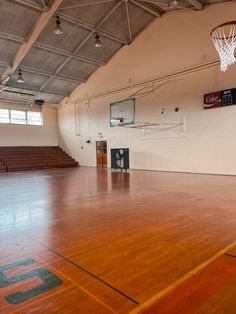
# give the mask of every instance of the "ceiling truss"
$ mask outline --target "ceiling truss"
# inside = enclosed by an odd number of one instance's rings
[[[152,9],[146,5],[144,4],[142,4],[134,0],[129,0],[137,6],[144,10],[145,11],[146,11],[152,14],[156,17],[160,17],[161,15],[159,11]]]
[[[98,29],[88,23],[85,22],[73,17],[68,15],[69,14],[61,13],[59,9],[58,12],[62,21],[64,20],[73,24],[75,24],[78,26],[80,26],[88,30],[94,31],[98,31]],[[125,39],[119,38],[113,34],[109,32],[106,32],[102,30],[99,30],[99,33],[105,37],[107,37],[111,39],[120,43],[127,44],[127,42]],[[44,11],[47,9],[41,7],[34,4],[34,5],[29,3],[24,0],[13,0],[11,1],[17,2],[24,5],[35,9],[39,11]],[[113,0],[112,0],[113,2],[115,1]],[[123,1],[125,0],[121,0]]]
[[[4,88],[10,78],[19,66],[24,72],[34,74],[45,78],[35,92],[44,92],[54,85],[50,83],[54,80],[59,80],[72,84],[70,85],[84,83],[91,73],[85,78],[77,78],[70,75],[66,68],[70,61],[79,61],[76,63],[95,69],[105,64],[108,60],[97,57],[96,54],[87,54],[82,51],[88,49],[88,44],[97,33],[109,43],[114,44],[114,50],[117,51],[121,46],[130,44],[141,29],[138,30],[134,29],[140,18],[141,14],[147,19],[146,25],[155,18],[159,17],[167,11],[169,0],[92,0],[73,2],[66,4],[66,0],[3,0],[5,1],[14,2],[35,12],[39,15],[38,19],[26,38],[15,34],[4,32],[0,32],[0,39],[16,43],[20,46],[13,57],[10,62],[0,62],[0,67],[5,68],[1,76],[0,82],[5,83]],[[58,14],[62,22],[62,27],[67,25],[68,29],[67,34],[68,38],[75,36],[75,31],[79,29],[81,32],[81,40],[75,41],[76,45],[70,49],[62,49],[60,44],[58,48],[53,46],[50,41],[41,43],[38,39],[46,26],[53,17]],[[61,61],[55,63],[55,67],[49,71],[46,69],[38,69],[21,63],[32,47],[42,51],[49,52],[52,56]],[[81,20],[80,15],[73,14],[74,10],[87,9],[87,10],[106,6],[107,4],[109,9],[104,13],[101,8],[99,15],[100,19],[96,22],[92,21]],[[113,22],[109,18],[114,14],[116,19],[123,15],[125,26],[125,33],[117,32],[116,25],[112,27],[107,27],[107,22]],[[198,0],[183,0],[186,7],[198,10],[203,10],[203,4]],[[55,92],[51,91],[51,94],[64,96],[68,96],[68,92]],[[137,21],[134,20],[136,11],[141,13],[137,13]],[[160,4],[163,3],[163,8]]]
[[[27,2],[24,0],[12,0],[15,2],[31,8],[34,9],[38,10],[47,11],[49,9],[46,5],[44,6],[42,1],[40,0],[36,1],[38,2],[33,1],[29,1]]]
[[[188,2],[196,8],[194,9],[201,10],[202,10],[203,7],[201,3],[197,0],[187,0],[187,2]]]
[[[32,46],[52,53],[64,56],[69,57],[71,56],[73,59],[87,63],[97,65],[99,66],[104,65],[104,62],[99,61],[81,57],[76,56],[64,50],[50,46],[36,42],[32,45]],[[18,43],[22,44],[25,42],[24,38],[18,36],[14,36],[3,32],[0,32],[0,39],[4,39],[12,41]]]
[[[60,18],[65,21],[69,22],[78,26],[80,26],[90,31],[97,32],[98,30],[100,34],[119,43],[126,44],[128,43],[127,40],[120,38],[111,33],[100,29],[99,26],[95,27],[76,18],[70,16],[64,13],[60,13]]]
[[[128,0],[125,0],[125,6],[126,12],[127,22],[128,28],[129,38],[129,42],[132,42],[132,35],[131,28],[130,17],[128,5]]]
[[[113,2],[116,0],[98,0],[96,1],[88,1],[88,3],[77,4],[69,6],[61,7],[58,11],[66,10],[80,7],[95,5],[107,3]]]
[[[72,56],[69,56],[58,68],[52,76],[40,87],[39,91],[42,91],[57,74],[64,68],[67,63],[71,60]],[[104,16],[98,24],[97,27],[98,29],[113,13],[123,2],[123,0],[120,0],[109,12],[109,13]],[[79,45],[75,50],[73,54],[74,55],[76,55],[80,50],[88,41],[94,34],[96,30],[92,30],[83,41]]]
[[[36,75],[48,77],[51,77],[51,74],[48,73],[43,71],[36,70],[32,68],[24,66],[21,66],[21,70],[25,72],[31,73]],[[55,76],[55,78],[61,80],[76,83],[81,83],[86,81],[84,80],[74,79],[70,77],[67,77],[63,75],[57,75],[59,76]],[[8,67],[9,65],[3,62],[0,62],[0,67]]]
[[[23,43],[22,44],[16,53],[12,62],[11,65],[6,68],[2,75],[1,79],[5,81],[6,82],[15,71],[21,62],[28,53],[32,46],[39,36],[40,34],[51,18],[55,13],[61,4],[62,4],[63,0],[54,0],[54,1],[51,8],[46,12],[42,12],[39,17],[31,32],[31,33],[27,41]]]

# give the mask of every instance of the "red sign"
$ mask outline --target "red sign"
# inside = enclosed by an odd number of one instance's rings
[[[204,95],[204,109],[209,109],[219,107],[221,106],[222,94],[220,90],[219,92],[215,92],[207,94]]]

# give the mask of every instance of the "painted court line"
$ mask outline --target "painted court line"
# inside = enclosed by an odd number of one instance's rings
[[[86,273],[89,275],[102,283],[124,297],[128,300],[137,305],[140,303],[131,297],[114,287],[96,275],[86,269],[78,264],[69,259],[53,249],[42,243],[38,241],[31,237],[31,239],[38,243],[53,253],[60,257],[66,261],[79,269],[85,273]]]
[[[65,274],[63,273],[47,262],[41,257],[40,258],[40,262],[41,262],[46,265],[51,271],[52,269],[54,273],[58,275],[72,283],[73,284],[68,287],[64,288],[64,289],[54,293],[52,293],[49,295],[24,306],[10,313],[11,314],[21,310],[25,308],[33,305],[36,303],[40,302],[40,301],[48,298],[57,294],[61,292],[63,292],[72,287],[76,287],[83,291],[85,293],[90,297],[103,306],[108,309],[111,313],[116,314],[118,313],[114,310],[108,305],[91,293],[85,288],[81,286],[76,282]],[[38,256],[35,256],[35,259],[38,259]]]
[[[39,300],[32,302],[31,302],[28,304],[19,308],[18,309],[11,312],[8,313],[10,314],[14,314],[23,310],[27,308],[32,306],[33,305],[41,302],[53,296],[57,295],[66,291],[72,288],[74,286],[72,285],[70,286],[69,286],[59,291],[53,293],[44,297],[39,299]]]
[[[228,255],[227,251],[236,245],[236,241],[234,241],[234,242],[225,248],[220,251],[210,258],[182,277],[166,288],[155,295],[139,306],[135,309],[128,313],[131,314],[135,314],[142,313],[142,311],[150,307],[150,306],[169,293],[182,283],[197,273],[215,260],[220,256],[223,255]]]
[[[236,256],[232,254],[228,253],[226,253],[223,255],[236,259]]]
[[[97,302],[101,304],[101,305],[105,307],[111,312],[115,314],[118,313],[109,306],[93,294],[88,291],[87,289],[80,285],[72,279],[57,269],[52,266],[43,259],[42,258],[42,262],[46,264],[50,268],[57,274],[59,274],[63,277],[67,279],[67,280],[71,282],[77,287],[92,298]]]

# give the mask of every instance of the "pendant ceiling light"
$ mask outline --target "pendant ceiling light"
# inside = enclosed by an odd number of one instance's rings
[[[20,83],[24,83],[25,82],[23,78],[21,69],[18,70],[18,75],[17,82]]]
[[[102,44],[100,40],[100,37],[97,33],[95,36],[95,41],[94,46],[97,48],[101,48],[102,46]]]
[[[54,34],[59,35],[63,34],[63,30],[61,26],[61,23],[60,18],[57,14],[56,19],[56,23],[54,31]]]

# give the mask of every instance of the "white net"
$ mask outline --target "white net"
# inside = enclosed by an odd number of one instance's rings
[[[233,64],[236,60],[234,54],[236,46],[235,24],[231,24],[231,25],[227,23],[220,26],[213,30],[211,34],[212,39],[215,47],[220,57],[221,64],[220,68],[224,73],[227,69],[229,65]]]

